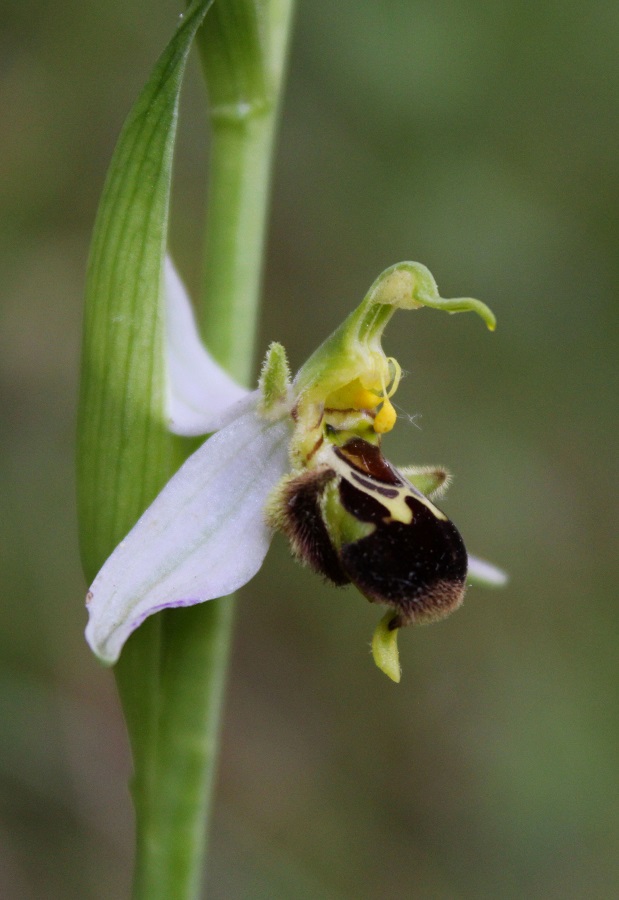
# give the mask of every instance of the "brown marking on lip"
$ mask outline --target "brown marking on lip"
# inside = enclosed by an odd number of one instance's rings
[[[360,438],[353,438],[341,447],[336,447],[335,452],[338,456],[363,475],[387,484],[402,486],[404,483],[393,467],[384,458],[379,447]]]
[[[393,498],[397,497],[399,492],[397,488],[388,488],[377,484],[375,480],[371,480],[364,478],[359,475],[355,471],[351,471],[351,477],[358,483],[367,488],[385,497],[393,499]]]

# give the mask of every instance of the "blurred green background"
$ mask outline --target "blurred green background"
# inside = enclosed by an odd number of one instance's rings
[[[399,314],[384,343],[409,373],[396,399],[413,416],[385,440],[386,454],[396,463],[444,463],[457,477],[445,505],[472,550],[508,568],[512,583],[503,593],[471,589],[463,609],[445,623],[400,634],[403,682],[395,687],[372,666],[368,645],[379,612],[351,589],[336,591],[294,564],[279,537],[261,574],[242,592],[228,698],[211,856],[210,898],[317,898],[608,898],[619,895],[619,714],[617,572],[617,286],[619,282],[619,5],[610,3],[393,0],[306,0],[299,6],[277,159],[259,355],[272,338],[284,342],[296,367],[357,302],[382,268],[406,257],[428,264],[445,296],[469,294],[490,303],[500,324],[492,336],[475,317]],[[111,674],[99,667],[82,642],[84,586],[77,555],[73,455],[82,291],[89,236],[104,175],[121,123],[179,16],[177,3],[4,2],[0,40],[0,213],[2,217],[0,339],[2,621],[0,631],[0,896],[8,899],[126,897],[131,869],[132,817],[126,785],[130,761]],[[202,91],[194,59],[183,103],[173,214],[172,248],[189,286],[198,285],[207,142]]]

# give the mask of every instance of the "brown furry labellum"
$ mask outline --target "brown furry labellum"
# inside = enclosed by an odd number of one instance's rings
[[[322,452],[316,466],[284,481],[271,503],[270,518],[273,525],[283,530],[289,539],[294,555],[337,586],[352,582],[370,601],[393,607],[395,614],[388,627],[393,629],[412,623],[427,623],[443,618],[458,607],[463,600],[467,570],[467,553],[462,539],[454,524],[383,457],[379,447],[355,436],[340,447],[330,443]]]

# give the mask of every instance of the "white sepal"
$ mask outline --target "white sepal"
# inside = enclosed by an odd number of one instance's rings
[[[166,346],[167,380],[166,413],[168,426],[173,433],[185,436],[196,436],[211,432],[222,425],[212,425],[222,413],[247,395],[248,391],[236,383],[210,355],[204,346],[198,332],[192,307],[183,284],[170,258],[166,257],[164,275],[166,302]]]
[[[115,663],[127,638],[146,617],[164,608],[191,605],[231,593],[249,581],[261,566],[271,541],[272,531],[265,523],[264,509],[269,493],[287,470],[291,419],[285,418],[273,423],[266,420],[255,410],[245,413],[210,438],[186,462],[166,486],[105,563],[92,584],[87,601],[89,616],[86,637],[95,654],[106,664]]]
[[[507,573],[498,567],[484,560],[469,555],[468,560],[468,570],[467,581],[471,584],[475,584],[488,587],[503,587],[509,580]]]

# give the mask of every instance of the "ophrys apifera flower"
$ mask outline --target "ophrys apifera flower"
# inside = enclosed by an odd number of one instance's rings
[[[495,318],[483,303],[469,298],[443,300],[429,271],[420,264],[406,262],[389,268],[379,276],[361,304],[306,362],[292,381],[282,345],[270,345],[256,392],[246,393],[213,362],[197,337],[188,300],[171,264],[167,270],[167,356],[169,428],[178,434],[214,433],[180,468],[103,566],[89,590],[87,639],[103,662],[115,662],[127,637],[148,616],[164,608],[191,605],[231,593],[249,581],[260,568],[276,528],[286,533],[295,556],[337,586],[352,582],[369,600],[389,607],[375,634],[373,648],[375,662],[395,680],[400,680],[395,636],[402,625],[440,620],[461,604],[468,579],[502,584],[503,573],[468,556],[460,532],[433,501],[449,481],[444,469],[419,467],[398,470],[383,458],[381,436],[394,428],[397,416],[391,399],[399,384],[400,363],[384,354],[381,341],[384,328],[396,309],[438,308],[451,313],[473,310],[494,330]]]

